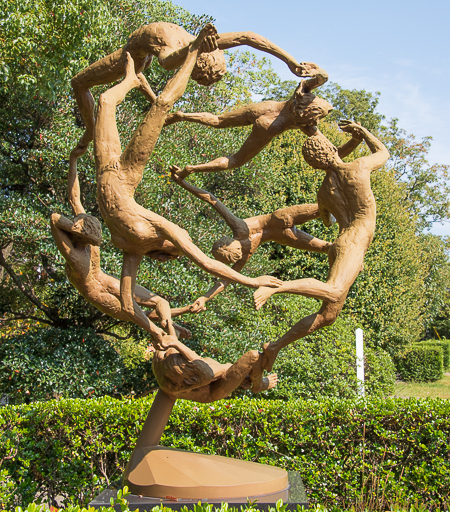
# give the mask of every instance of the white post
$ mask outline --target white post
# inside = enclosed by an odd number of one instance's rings
[[[366,395],[365,394],[364,387],[364,356],[363,337],[363,333],[362,329],[357,328],[355,332],[356,336],[356,358],[357,378],[359,382],[358,385],[358,394],[362,396]]]

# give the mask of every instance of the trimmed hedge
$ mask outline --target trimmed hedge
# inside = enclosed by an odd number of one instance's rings
[[[450,402],[437,399],[310,400],[278,401],[240,399],[220,401],[212,405],[197,405],[181,400],[177,402],[162,440],[163,445],[205,453],[215,453],[273,465],[300,472],[312,503],[336,504],[343,507],[358,503],[377,504],[377,508],[384,509],[397,502],[421,502],[430,508],[444,506],[450,493]],[[102,399],[52,401],[19,406],[8,406],[0,409],[0,458],[3,462],[1,469],[0,503],[7,508],[19,504],[26,505],[41,498],[51,504],[57,495],[65,496],[65,506],[71,503],[84,504],[110,482],[119,479],[152,402],[150,398],[121,401],[106,397]]]
[[[397,357],[397,368],[401,376],[404,381],[421,382],[431,382],[439,380],[443,378],[443,351],[441,347],[433,346],[429,346],[421,344],[413,344]]]
[[[426,346],[430,346],[442,348],[443,354],[443,366],[444,370],[445,370],[450,368],[450,340],[443,339],[441,340],[425,340],[419,343],[413,345]]]
[[[0,338],[0,394],[6,394],[11,404],[17,405],[26,402],[59,398],[93,398],[107,395],[115,397],[145,394],[157,386],[150,362],[143,358],[145,344],[130,344],[119,346],[90,329],[74,328],[66,329],[42,328],[24,335]],[[356,398],[359,385],[356,376],[355,349],[353,335],[349,326],[342,320],[339,324],[291,345],[281,352],[275,363],[274,370],[279,376],[279,383],[273,390],[264,393],[264,397],[285,400],[301,398]],[[388,396],[394,393],[395,368],[390,356],[381,349],[365,348],[365,392],[371,396]],[[235,361],[247,350],[256,348],[251,335],[243,333],[242,354],[233,346],[224,342],[223,353],[215,353],[197,347],[198,352],[206,356],[214,356],[223,363]],[[248,396],[248,392],[239,389],[233,396]]]

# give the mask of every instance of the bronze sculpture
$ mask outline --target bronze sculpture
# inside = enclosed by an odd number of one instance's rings
[[[335,321],[343,306],[350,287],[362,269],[365,254],[372,240],[375,228],[376,206],[370,183],[370,172],[378,169],[388,160],[389,154],[385,146],[366,129],[356,123],[349,121],[343,121],[339,124],[342,130],[351,134],[353,139],[362,138],[373,154],[361,157],[349,163],[342,162],[338,149],[320,132],[306,140],[302,149],[305,160],[314,168],[324,170],[326,175],[317,195],[320,214],[326,226],[330,223],[330,213],[335,217],[339,226],[339,235],[328,252],[330,267],[326,284],[314,279],[305,279],[284,283],[279,289],[280,293],[293,293],[315,298],[323,301],[319,311],[302,319],[277,341],[264,346],[265,361],[263,367],[270,371],[279,351],[287,345]],[[269,288],[260,288],[254,294],[255,305],[257,309],[261,308],[272,294]]]
[[[254,372],[262,363],[263,354],[255,350],[249,351],[242,356],[233,364],[221,364],[211,358],[203,358],[179,342],[174,344],[166,351],[157,350],[153,358],[152,366],[160,388],[165,394],[174,399],[186,399],[202,403],[210,403],[228,397],[232,391],[241,386],[247,389],[251,387],[254,378],[259,379],[259,374]],[[272,374],[263,378],[262,385],[257,379],[258,389],[252,389],[253,393],[271,389],[277,385],[277,374]]]
[[[233,234],[232,238],[225,236],[215,242],[212,248],[212,253],[217,260],[227,264],[232,264],[232,269],[240,272],[261,244],[270,241],[274,241],[280,244],[307,251],[327,253],[332,244],[316,238],[296,228],[296,227],[320,216],[318,205],[313,204],[297,205],[277,210],[270,214],[256,216],[244,220],[237,217],[220,201],[211,193],[198,188],[179,177],[180,168],[173,166],[171,170],[172,180],[195,196],[209,204],[216,210],[232,230]],[[205,310],[205,303],[221,293],[228,285],[230,281],[220,280],[206,294],[195,301],[191,308],[191,312],[197,313]]]
[[[184,113],[179,111],[169,115],[166,121],[166,126],[183,121],[192,122],[219,129],[231,127],[252,126],[252,131],[240,149],[230,157],[220,157],[208,163],[187,166],[178,173],[180,178],[184,178],[194,172],[211,172],[234,169],[243,165],[256,156],[273,138],[290,129],[299,129],[309,136],[317,132],[317,123],[333,109],[328,102],[312,94],[311,90],[326,82],[328,77],[325,71],[319,68],[310,72],[315,76],[307,81],[302,81],[288,101],[266,101],[259,103],[247,105],[238,109],[218,116],[206,112],[200,113]],[[346,147],[347,155],[354,149],[355,145]]]
[[[360,271],[375,228],[376,206],[370,186],[370,172],[382,166],[389,156],[383,144],[359,124],[347,120],[339,125],[353,137],[338,149],[319,131],[317,124],[333,107],[310,91],[326,82],[328,74],[313,63],[300,63],[268,40],[251,32],[219,34],[211,24],[206,25],[196,38],[177,25],[161,22],[147,25],[132,33],[126,46],[83,70],[72,81],[77,102],[86,125],[86,131],[70,155],[68,189],[74,220],[53,213],[51,219],[51,230],[58,248],[66,261],[66,271],[70,281],[90,303],[113,318],[136,323],[150,334],[154,348],[153,367],[160,389],[155,399],[124,476],[134,493],[161,497],[168,495],[184,498],[236,497],[280,491],[287,487],[286,471],[240,461],[221,460],[209,455],[203,463],[191,453],[157,447],[174,402],[179,398],[206,403],[224,398],[240,386],[255,393],[273,388],[279,379],[275,373],[264,377],[264,370],[270,371],[279,351],[288,344],[334,322],[341,311],[349,289]],[[231,228],[233,237],[223,237],[213,245],[214,259],[208,257],[195,245],[186,230],[135,202],[135,192],[163,127],[181,121],[188,121],[216,128],[252,125],[252,131],[240,150],[229,158],[223,157],[207,163],[171,169],[173,180],[190,193],[211,205]],[[191,332],[171,321],[174,316],[204,311],[206,302],[225,289],[231,281],[255,288],[254,303],[259,310],[274,293],[292,293],[323,300],[319,311],[301,320],[277,341],[265,344],[261,353],[251,349],[232,364],[222,364],[209,357],[202,357],[178,340],[178,336],[189,339]],[[308,137],[303,146],[304,159],[313,167],[326,173],[315,204],[290,206],[268,214],[240,220],[212,194],[183,180],[190,173],[232,169],[247,163],[275,137],[288,129],[301,129]],[[244,44],[268,52],[286,62],[295,75],[311,78],[300,83],[292,98],[284,102],[265,101],[217,116],[209,113],[169,113],[176,101],[182,97],[190,76],[205,86],[218,81],[225,72],[222,50]],[[201,268],[222,280],[191,305],[171,309],[169,302],[136,283],[138,267],[144,255],[163,262],[180,256],[185,255]],[[270,276],[249,278],[239,273],[261,244],[268,241],[328,255],[330,266],[326,283],[307,278],[285,283]],[[87,215],[81,203],[76,160],[84,153],[93,138],[97,175],[97,199],[102,217],[110,231],[113,244],[124,252],[121,281],[101,271],[100,264],[101,225],[95,217]],[[139,88],[151,103],[149,111],[122,153],[116,121],[116,108],[132,88]],[[333,244],[310,236],[295,226],[320,217],[327,227],[337,219],[340,235]],[[155,56],[165,70],[177,70],[157,98],[142,73],[150,64]],[[97,117],[94,121],[94,104],[90,89],[94,85],[111,83],[124,75],[124,80],[100,95]],[[353,151],[364,140],[373,154],[345,163],[341,160]],[[161,470],[169,459],[173,460],[175,470]],[[140,306],[154,310],[146,313]],[[152,320],[161,322],[162,330]]]
[[[279,286],[282,282],[270,276],[265,276],[255,279],[245,277],[224,265],[204,255],[194,244],[186,231],[155,213],[145,209],[134,201],[134,193],[142,178],[145,167],[156,143],[167,114],[175,102],[183,94],[204,39],[215,35],[215,28],[208,24],[201,32],[199,36],[190,46],[188,54],[184,63],[152,105],[145,118],[122,153],[115,117],[116,107],[130,90],[141,85],[134,71],[133,59],[128,55],[125,78],[122,82],[100,95],[99,105],[94,134],[94,150],[97,172],[97,198],[101,214],[111,233],[112,242],[123,251],[123,264],[121,277],[120,294],[122,310],[141,327],[146,328],[148,320],[133,299],[137,270],[144,255],[162,261],[185,255],[206,271],[216,276],[228,279],[255,288],[262,285]]]
[[[156,22],[142,27],[132,33],[124,47],[94,63],[76,75],[72,80],[72,85],[80,112],[87,128],[76,148],[85,151],[89,143],[93,139],[94,125],[94,100],[89,90],[96,85],[109,84],[123,77],[126,61],[126,53],[130,54],[135,64],[136,73],[140,82],[139,89],[150,102],[154,102],[156,97],[142,72],[150,66],[154,57],[158,59],[160,65],[166,70],[173,70],[178,68],[184,63],[191,43],[196,39],[180,26],[165,22]],[[226,71],[226,65],[222,50],[243,45],[247,45],[273,55],[286,62],[293,73],[298,76],[308,76],[315,71],[316,65],[312,63],[299,64],[292,56],[267,39],[252,32],[219,33],[216,37],[208,36],[203,40],[201,51],[193,68],[192,78],[202,85],[210,85],[220,80]]]
[[[66,273],[70,282],[87,301],[103,312],[116,319],[126,321],[131,319],[122,312],[120,300],[120,283],[118,279],[103,272],[100,266],[100,244],[102,240],[101,223],[94,217],[86,214],[80,199],[80,191],[76,167],[77,155],[72,151],[69,163],[68,192],[70,203],[75,216],[74,221],[55,213],[51,215],[50,224],[53,237],[60,252],[66,261]],[[192,335],[189,330],[172,322],[172,318],[189,312],[190,306],[172,309],[167,301],[141,286],[136,285],[134,292],[134,299],[139,308],[143,306],[153,310],[146,314],[141,309],[141,316],[148,318],[144,329],[151,334],[159,347],[168,347],[176,338],[176,332],[180,337],[188,338]],[[155,325],[151,320],[156,320],[160,322],[166,332]]]

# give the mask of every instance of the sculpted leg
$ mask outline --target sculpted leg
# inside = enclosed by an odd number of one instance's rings
[[[93,139],[95,122],[94,117],[95,102],[90,90],[93,86],[110,83],[114,82],[124,75],[125,60],[123,50],[120,49],[88,67],[76,75],[71,82],[77,104],[86,127],[85,131],[76,148],[86,150],[89,143]]]
[[[346,294],[339,302],[333,303],[324,302],[319,311],[302,319],[296,324],[284,335],[275,342],[264,345],[263,349],[264,355],[264,359],[263,366],[267,371],[271,371],[274,362],[280,350],[291,343],[312,333],[323,327],[331,325],[334,323],[343,307],[346,298]]]
[[[177,72],[169,81],[162,92],[157,98],[147,114],[144,120],[136,131],[125,149],[121,158],[122,167],[126,168],[130,165],[138,166],[144,168],[155,146],[168,113],[178,99],[183,95],[193,68],[196,62],[200,49],[201,44],[206,36],[217,33],[212,25],[209,24],[204,27],[195,41],[190,45],[186,59],[181,67]]]
[[[125,79],[117,85],[113,87],[101,95],[99,99],[99,105],[95,127],[94,152],[98,169],[119,158],[121,154],[121,145],[116,123],[116,108],[119,103],[122,102],[128,92],[132,89],[141,86],[134,70],[134,62],[128,53],[125,69]]]
[[[310,278],[284,282],[280,287],[276,288],[260,287],[254,293],[254,299],[255,307],[258,311],[274,293],[280,293],[297,294],[330,302],[338,302],[345,292],[344,288],[330,283],[324,283],[318,280]]]
[[[255,364],[262,358],[262,354],[261,354],[255,350],[247,352],[238,361],[228,368],[222,378],[210,384],[211,393],[210,394],[211,401],[213,401],[225,398],[238,387],[251,371]],[[276,385],[277,381],[277,375],[273,375],[265,379],[260,389],[254,392],[261,391],[265,389],[270,389]]]
[[[137,272],[142,256],[126,252],[123,252],[123,262],[120,286],[120,299],[122,311],[126,315],[128,319],[144,329],[151,334],[153,341],[157,344],[161,341],[163,333],[157,326],[150,321],[133,297],[136,281]]]

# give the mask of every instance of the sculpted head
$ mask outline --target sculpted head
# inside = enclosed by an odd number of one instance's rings
[[[162,389],[170,392],[185,391],[196,388],[209,383],[214,379],[214,372],[203,360],[199,359],[188,361],[179,352],[174,349],[169,349],[165,352],[157,351],[152,361],[152,368],[158,383]]]
[[[304,82],[301,82],[297,88],[293,96],[294,104],[294,114],[301,123],[305,125],[317,125],[321,119],[325,117],[334,108],[325,100],[316,96],[310,92],[304,92]]]
[[[302,147],[302,153],[305,160],[310,166],[316,169],[326,170],[334,168],[342,162],[338,154],[338,150],[323,134],[318,131],[312,136],[307,138]]]
[[[71,231],[76,241],[84,245],[91,244],[91,245],[100,246],[102,239],[102,232],[101,225],[97,218],[83,213],[76,216],[73,223]]]
[[[218,49],[208,53],[202,53],[198,56],[196,64],[190,76],[201,85],[209,86],[221,80],[221,78],[226,74],[226,63],[223,51]]]
[[[215,242],[212,248],[212,254],[216,260],[228,265],[230,264],[234,264],[242,258],[242,247],[241,242],[230,237],[224,236]]]

